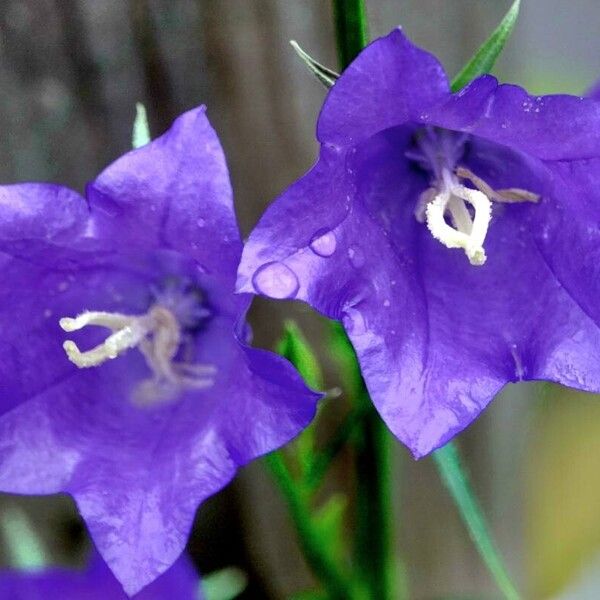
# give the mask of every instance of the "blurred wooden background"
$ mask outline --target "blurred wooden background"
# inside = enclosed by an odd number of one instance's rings
[[[292,38],[325,64],[336,67],[329,2],[321,0],[0,0],[0,181],[45,180],[59,182],[80,190],[98,171],[129,148],[135,101],[143,101],[148,109],[154,136],[162,132],[179,112],[203,102],[225,148],[230,166],[242,231],[247,234],[270,199],[309,167],[316,153],[313,131],[325,90],[309,76],[287,43]],[[599,547],[600,529],[599,493],[585,493],[588,472],[598,472],[600,425],[589,424],[594,401],[541,393],[538,385],[510,387],[461,439],[476,486],[513,573],[532,598],[552,597]],[[281,598],[311,583],[279,497],[258,463],[244,470],[236,483],[202,507],[189,549],[204,572],[234,563],[249,571],[252,581],[245,598]],[[396,498],[399,554],[406,564],[413,598],[498,597],[429,461],[412,462],[399,444],[396,451]],[[517,30],[498,66],[498,74],[541,93],[558,90],[580,92],[600,74],[600,7],[596,0],[525,0]],[[437,54],[453,75],[496,24],[510,4],[508,0],[368,0],[372,36],[381,35],[400,23],[414,40]],[[71,560],[78,527],[69,502],[28,499],[24,503],[57,561]],[[279,334],[282,315],[296,317],[318,345],[318,319],[303,306],[257,301],[252,312],[259,345],[270,347]],[[573,497],[568,511],[563,511],[564,494],[551,495],[574,468],[584,489]],[[581,439],[577,418],[588,423],[586,452],[572,450]],[[343,456],[330,485],[342,489],[345,479]],[[579,516],[580,497],[589,518],[578,525],[569,516]],[[566,431],[558,427],[565,409],[572,425]],[[566,568],[558,568],[566,551],[571,559]],[[572,535],[568,545],[559,532],[580,531]],[[572,403],[584,408],[573,413]],[[570,464],[571,451],[579,462]]]

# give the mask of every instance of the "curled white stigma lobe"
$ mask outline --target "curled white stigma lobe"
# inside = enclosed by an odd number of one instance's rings
[[[417,220],[426,222],[427,226],[433,237],[448,248],[462,248],[473,266],[482,266],[486,261],[484,244],[492,216],[492,201],[501,202],[520,202],[527,201],[536,202],[540,197],[536,194],[516,188],[494,191],[487,183],[467,169],[460,167],[455,174],[446,169],[442,173],[442,181],[425,191],[419,199],[415,213]],[[469,179],[477,189],[469,188],[460,183],[457,176],[463,179]],[[446,221],[447,214],[450,218],[453,226]],[[472,208],[472,215],[468,205]]]

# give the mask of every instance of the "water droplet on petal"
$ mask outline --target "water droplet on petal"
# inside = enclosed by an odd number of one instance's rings
[[[276,299],[283,299],[296,297],[299,287],[299,282],[295,273],[287,266],[283,263],[278,261],[274,261],[262,265],[255,273],[252,279],[253,284],[257,292],[261,293]]]
[[[196,222],[197,226],[200,228],[204,227],[206,223],[205,219],[201,218],[198,218]]]
[[[383,302],[383,306],[386,307],[390,307],[391,303],[389,299],[385,299]]]
[[[337,240],[334,232],[327,229],[319,229],[314,235],[309,245],[313,252],[319,256],[324,257],[330,257],[335,252],[337,244]]]
[[[361,312],[354,308],[347,308],[343,317],[342,322],[348,334],[359,335],[366,333],[367,327],[363,316]]]

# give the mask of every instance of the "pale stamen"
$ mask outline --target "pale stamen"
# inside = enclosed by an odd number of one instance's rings
[[[202,389],[212,385],[216,370],[214,366],[179,362],[174,360],[180,346],[182,337],[181,327],[173,313],[163,306],[155,305],[145,315],[128,315],[117,313],[90,311],[85,312],[75,318],[61,318],[59,324],[67,332],[77,331],[89,325],[103,326],[113,332],[104,342],[89,350],[82,352],[72,340],[64,341],[63,347],[69,359],[80,368],[86,368],[98,366],[109,360],[114,359],[128,350],[136,347],[140,350],[153,374],[152,378],[142,383],[140,387],[144,401],[149,399],[151,389],[154,395],[159,395],[155,392],[166,383],[172,386]]]
[[[534,193],[520,188],[513,188],[494,190],[488,183],[468,169],[464,167],[458,167],[455,174],[462,179],[467,179],[472,182],[475,187],[483,193],[490,199],[494,201],[503,203],[534,202],[538,202],[540,198],[539,194]]]

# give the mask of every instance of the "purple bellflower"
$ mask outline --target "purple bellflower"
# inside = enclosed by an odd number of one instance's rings
[[[0,257],[4,281],[0,289],[0,384],[2,408],[0,419],[0,491],[24,494],[70,493],[73,497],[101,554],[129,595],[137,592],[172,565],[183,550],[198,504],[228,483],[241,465],[288,442],[312,419],[318,395],[308,389],[288,362],[269,352],[249,347],[245,315],[252,296],[234,294],[236,271],[242,251],[225,160],[217,137],[202,108],[183,114],[161,138],[118,159],[87,187],[86,198],[58,185],[24,184],[0,187]]]
[[[317,164],[273,203],[248,239],[238,274],[238,291],[303,300],[328,317],[342,321],[356,351],[370,395],[387,425],[418,459],[442,445],[473,421],[507,381],[548,380],[590,391],[600,391],[600,304],[595,293],[600,276],[600,205],[597,201],[600,158],[600,103],[567,95],[535,97],[515,85],[501,85],[490,75],[479,77],[459,93],[451,93],[446,75],[436,58],[413,45],[399,29],[369,45],[343,73],[327,96],[316,128],[321,150]]]
[[[128,596],[124,593],[123,588],[98,554],[94,553],[85,570],[58,568],[51,568],[40,571],[0,571],[0,600],[127,600]],[[134,597],[135,600],[164,600],[170,598],[177,600],[202,600],[199,578],[187,556],[182,555],[169,570]]]

